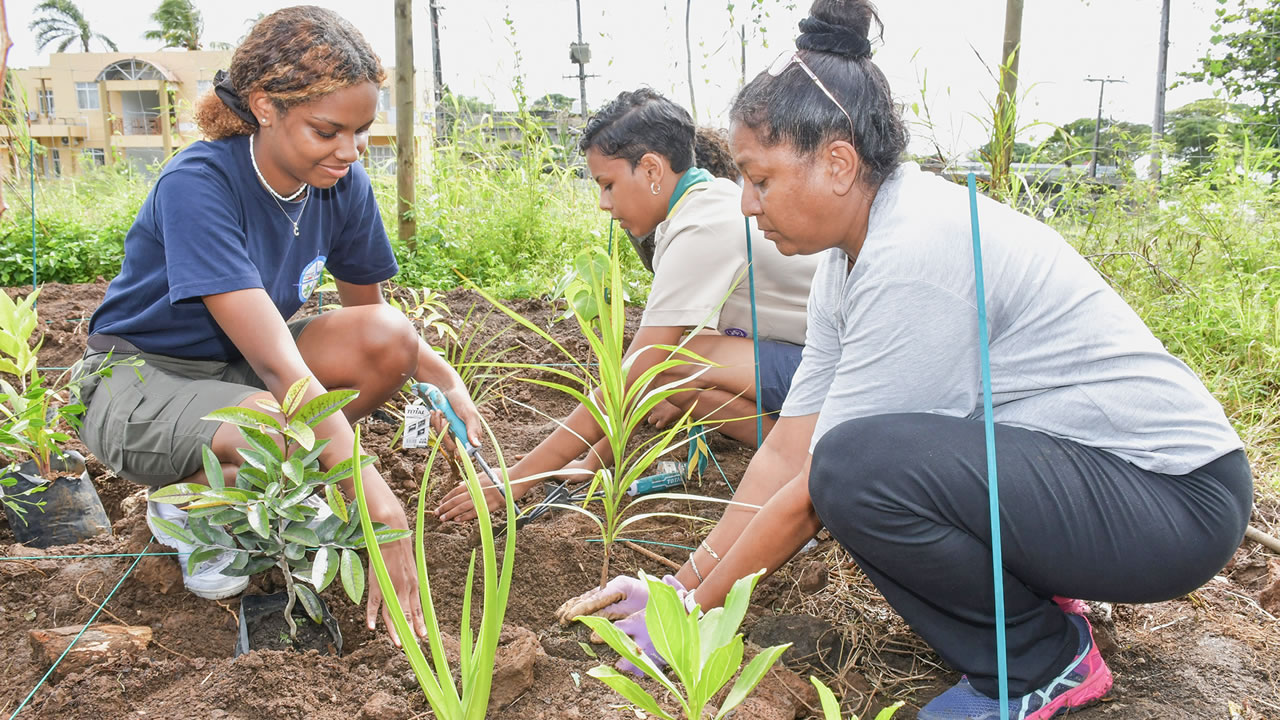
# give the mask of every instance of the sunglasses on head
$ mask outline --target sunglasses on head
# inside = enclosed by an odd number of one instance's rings
[[[851,117],[848,112],[816,74],[804,61],[797,51],[788,53],[784,51],[769,67],[767,71],[770,76],[777,78],[792,65],[798,65],[827,98],[844,114],[849,125],[851,143],[855,137],[854,128]]]

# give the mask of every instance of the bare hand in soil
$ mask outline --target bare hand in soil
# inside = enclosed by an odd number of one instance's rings
[[[425,637],[427,632],[418,589],[418,578],[410,539],[405,539],[381,545],[381,551],[402,609],[418,637]],[[371,519],[384,523],[392,528],[403,529],[409,527],[401,503],[382,485],[385,496],[373,489],[368,503]],[[370,562],[368,583],[369,595],[366,613],[367,626],[371,630],[375,630],[379,611],[395,645],[400,648],[401,643],[391,621],[389,605],[383,602],[384,598],[376,576]]]
[[[615,577],[602,588],[595,588],[565,602],[556,612],[556,617],[562,625],[569,625],[577,616],[594,615],[610,620],[622,619],[645,607],[648,597],[648,590],[645,582],[635,577],[622,575]]]
[[[472,502],[465,483],[460,483],[445,495],[435,512],[441,521],[469,522],[477,517],[476,509]],[[483,472],[478,476],[482,486],[487,507],[491,513],[506,504],[503,496]],[[527,492],[533,483],[512,480],[511,489],[514,499],[519,499]]]

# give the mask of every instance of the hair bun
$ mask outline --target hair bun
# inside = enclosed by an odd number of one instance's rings
[[[800,21],[799,28],[801,32],[796,41],[797,50],[809,50],[834,54],[855,60],[871,56],[871,46],[868,38],[855,32],[847,27],[831,23],[812,17],[808,17]]]

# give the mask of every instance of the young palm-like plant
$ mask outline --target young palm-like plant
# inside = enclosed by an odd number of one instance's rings
[[[723,607],[712,609],[703,616],[696,607],[691,611],[686,609],[676,589],[641,572],[649,590],[649,599],[645,609],[645,623],[655,649],[668,663],[675,679],[663,672],[654,661],[643,654],[629,636],[606,619],[594,616],[582,616],[575,618],[590,626],[611,648],[678,699],[685,720],[703,720],[703,712],[717,693],[737,674],[738,678],[713,717],[719,720],[744,701],[790,644],[766,648],[759,653],[738,673],[744,654],[744,641],[738,630],[748,608],[751,592],[762,575],[762,571],[737,580],[728,594]],[[588,674],[602,681],[638,707],[656,717],[671,720],[677,720],[658,705],[656,700],[625,674],[607,664],[590,669]]]
[[[415,530],[415,556],[421,605],[427,626],[431,661],[424,655],[404,615],[380,551],[373,542],[376,532],[367,510],[358,463],[355,476],[355,487],[360,519],[370,551],[370,560],[404,652],[435,716],[444,720],[482,720],[486,715],[491,688],[494,660],[510,591],[515,551],[516,533],[506,533],[501,569],[497,564],[494,530],[475,468],[468,455],[462,453],[461,466],[468,491],[477,508],[484,593],[481,623],[474,637],[470,625],[472,592],[476,559],[474,550],[468,568],[461,613],[460,650],[456,686],[453,671],[446,656],[436,612],[432,600],[425,553],[424,519],[430,485],[428,479],[441,445],[437,436],[427,463],[420,489]],[[486,426],[504,478],[506,473],[498,443]],[[514,516],[515,509],[508,482],[505,492],[508,516]],[[359,454],[359,431],[357,427],[355,455]]]
[[[585,251],[575,259],[577,279],[569,288],[568,301],[591,350],[594,363],[583,363],[544,330],[477,288],[487,299],[516,322],[557,348],[568,361],[568,367],[496,362],[495,367],[540,371],[553,377],[520,377],[517,379],[565,393],[586,408],[607,439],[613,458],[612,466],[601,469],[593,477],[585,495],[589,502],[600,501],[602,516],[575,505],[561,506],[582,512],[598,524],[604,553],[600,583],[602,588],[608,578],[611,547],[629,521],[624,521],[621,507],[629,489],[659,457],[686,444],[686,440],[676,441],[679,435],[693,426],[689,411],[645,442],[631,445],[630,437],[657,405],[677,393],[692,391],[685,379],[654,386],[657,377],[682,365],[703,365],[701,369],[688,374],[694,379],[713,364],[681,345],[660,345],[640,349],[625,358],[625,292],[616,245],[611,256],[598,248]],[[664,350],[670,354],[628,383],[628,375],[637,359],[648,349]]]
[[[84,52],[90,52],[90,41],[96,40],[112,51],[119,51],[116,43],[104,35],[94,32],[78,7],[72,0],[43,0],[35,9],[35,13],[42,13],[29,24],[29,29],[36,32],[36,51],[43,51],[49,44],[58,43],[54,51],[62,53],[74,44],[79,43]]]

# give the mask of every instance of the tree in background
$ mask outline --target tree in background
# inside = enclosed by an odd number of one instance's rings
[[[42,13],[29,24],[29,29],[36,32],[36,51],[43,51],[46,46],[58,42],[55,51],[61,53],[78,42],[84,52],[90,52],[90,42],[95,39],[111,51],[118,51],[117,45],[109,38],[99,33],[93,32],[83,14],[72,0],[43,0],[35,9],[35,13]]]
[[[1218,99],[1206,98],[1189,103],[1168,113],[1166,119],[1166,141],[1171,147],[1172,154],[1195,169],[1212,162],[1221,142],[1240,147],[1247,141],[1254,145],[1274,143],[1274,138],[1269,135],[1266,128],[1254,124],[1250,121],[1255,115],[1255,108],[1246,104],[1228,102]]]
[[[1037,161],[1047,163],[1069,163],[1087,164],[1090,158],[1096,121],[1096,117],[1083,117],[1058,127],[1053,134],[1036,148],[1034,153]],[[1121,167],[1130,165],[1140,156],[1149,151],[1151,129],[1149,125],[1120,121],[1105,123],[1099,133],[1098,164]]]
[[[149,30],[144,33],[144,38],[150,40],[158,40],[164,43],[163,48],[183,48],[187,50],[200,50],[203,27],[202,15],[194,6],[191,0],[163,0],[151,17],[152,21],[159,25],[158,29]]]
[[[575,101],[575,99],[559,93],[549,93],[539,98],[533,102],[531,108],[535,110],[569,111]]]
[[[1228,10],[1228,0],[1218,0],[1220,7],[1215,11],[1218,19],[1211,27],[1214,33],[1208,53],[1201,61],[1199,70],[1183,73],[1183,77],[1221,87],[1231,101],[1243,101],[1255,106],[1251,115],[1244,121],[1260,124],[1264,132],[1254,132],[1258,136],[1274,135],[1280,127],[1280,41],[1280,0],[1236,0],[1236,9]]]

